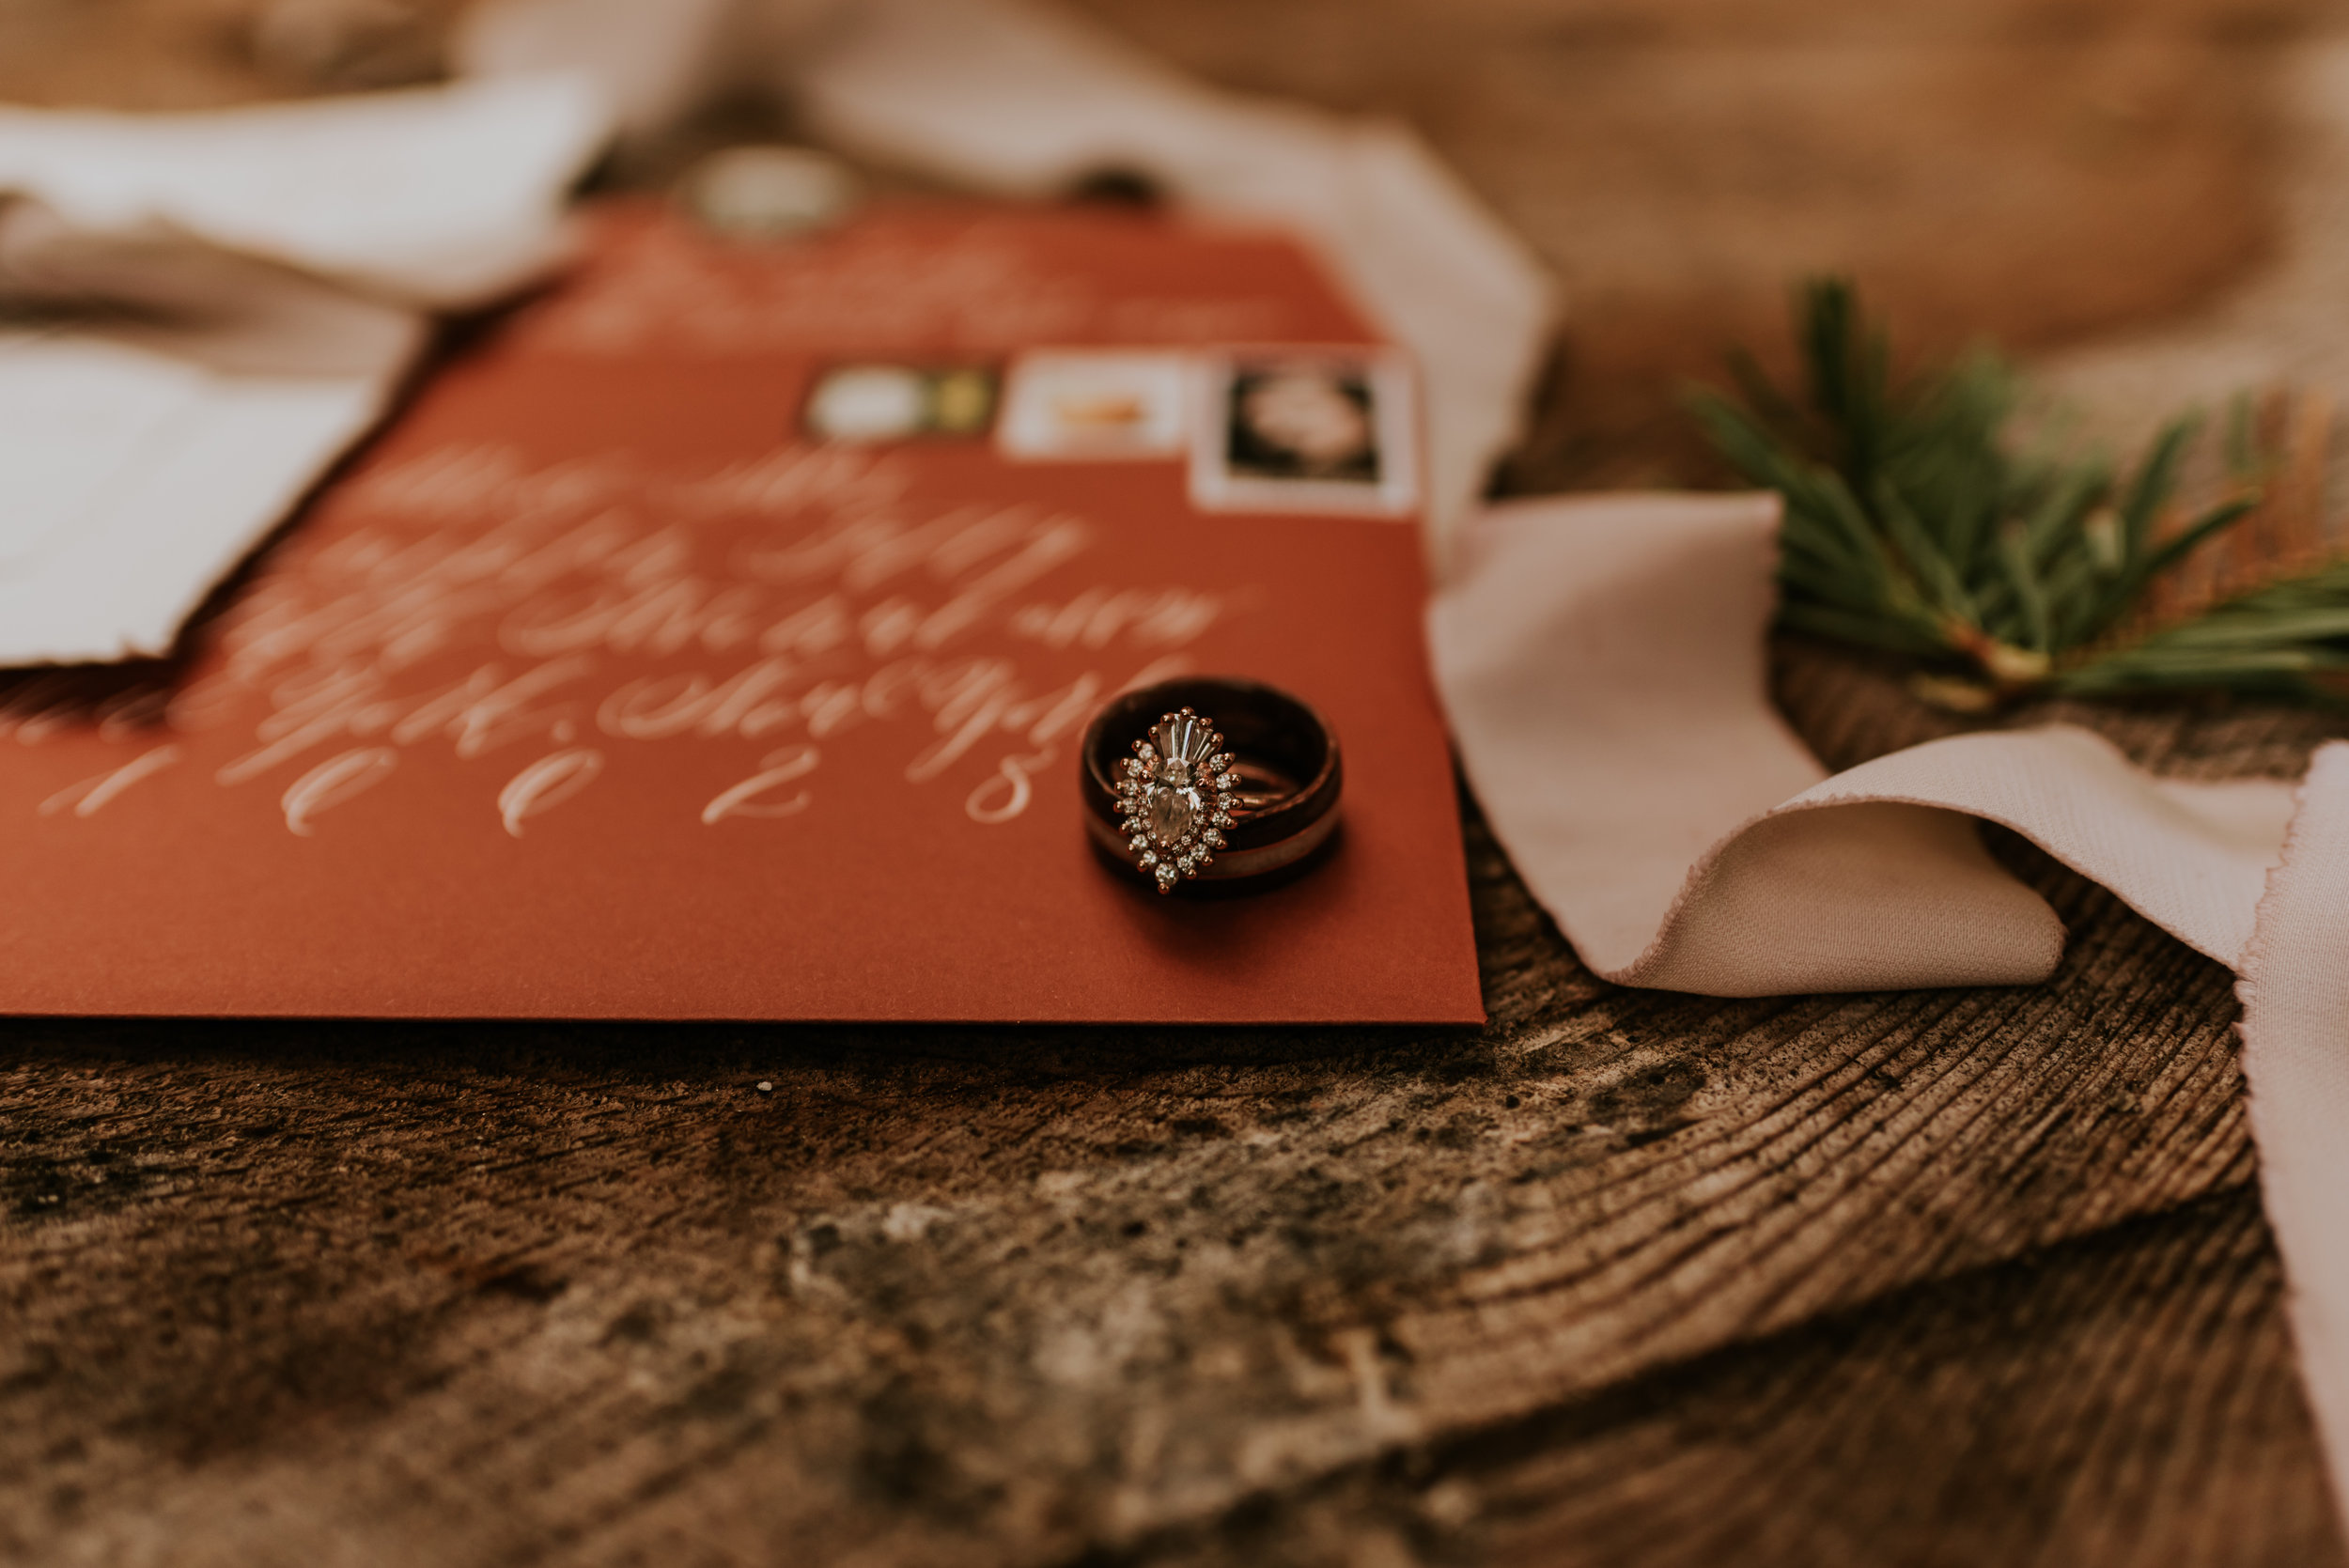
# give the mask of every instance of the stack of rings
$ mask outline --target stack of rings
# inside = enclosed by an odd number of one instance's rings
[[[1110,862],[1169,893],[1188,882],[1237,884],[1301,866],[1330,841],[1337,826],[1342,770],[1337,737],[1307,704],[1275,688],[1236,677],[1199,677],[1171,681],[1124,693],[1103,707],[1085,731],[1080,757],[1088,831]]]

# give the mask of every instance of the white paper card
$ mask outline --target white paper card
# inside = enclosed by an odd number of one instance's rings
[[[169,653],[190,613],[382,412],[427,337],[427,308],[484,303],[538,274],[561,252],[561,208],[570,184],[605,139],[609,117],[598,91],[574,79],[537,78],[201,114],[148,116],[0,108],[0,665],[98,661]]]
[[[61,663],[163,656],[213,585],[279,521],[348,447],[377,420],[422,335],[422,322],[410,319],[408,332],[384,334],[375,344],[376,363],[336,375],[237,374],[208,368],[198,358],[86,332],[0,338],[0,664]]]

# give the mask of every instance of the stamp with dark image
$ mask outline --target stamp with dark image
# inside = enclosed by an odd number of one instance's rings
[[[1368,374],[1352,365],[1305,363],[1244,368],[1233,377],[1228,399],[1226,460],[1233,474],[1273,479],[1315,479],[1376,485],[1379,475],[1379,450],[1375,418],[1376,397]]]
[[[1392,356],[1365,350],[1245,356],[1219,365],[1207,375],[1206,409],[1193,460],[1193,502],[1208,510],[1360,511],[1388,515],[1408,511],[1415,501],[1408,371]]]

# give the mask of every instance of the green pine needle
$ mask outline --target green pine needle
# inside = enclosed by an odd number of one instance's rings
[[[2248,483],[2260,465],[2247,400],[2231,410],[2225,452],[2238,492],[2166,535],[2160,527],[2200,422],[2188,417],[2168,427],[2125,477],[2094,458],[2020,457],[2003,437],[2022,395],[2015,372],[1999,356],[1980,351],[1916,378],[1895,380],[1886,335],[1865,318],[1850,283],[1830,278],[1807,284],[1797,305],[1805,372],[1800,396],[1778,388],[1741,352],[1730,366],[1742,396],[1699,393],[1690,406],[1719,454],[1751,484],[1781,492],[1785,505],[1780,571],[1781,625],[1923,660],[1918,689],[1948,706],[1982,709],[2046,691],[2086,695],[2209,687],[2318,697],[2349,694],[2349,561],[2242,595],[2181,624],[2147,633],[2136,630],[2146,591],[2253,509]]]

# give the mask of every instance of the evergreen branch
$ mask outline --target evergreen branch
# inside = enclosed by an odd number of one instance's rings
[[[2237,492],[2177,527],[2175,495],[2203,424],[2194,416],[2166,426],[2123,480],[2096,455],[2016,455],[2006,439],[2022,393],[2012,366],[1983,349],[1914,376],[1896,378],[1886,334],[1867,319],[1849,283],[1828,278],[1808,284],[1797,297],[1801,394],[1781,390],[1742,351],[1730,362],[1737,395],[1698,392],[1690,408],[1718,452],[1741,476],[1785,498],[1780,571],[1781,625],[1921,660],[1917,688],[1952,706],[1975,709],[2044,691],[2087,693],[2201,688],[2349,695],[2349,559],[2295,563],[2295,575],[2236,592],[2186,618],[2156,626],[2147,605],[2183,598],[2169,582],[2258,507],[2248,482],[2277,467],[2259,448],[2248,399],[2237,399],[2221,429],[2225,463]]]

